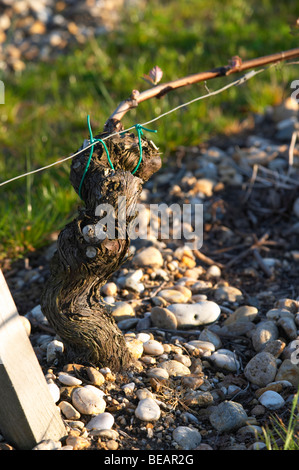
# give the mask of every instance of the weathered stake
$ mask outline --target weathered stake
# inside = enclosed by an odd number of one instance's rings
[[[27,450],[31,449],[40,442],[45,439],[61,440],[67,434],[62,420],[48,389],[45,378],[19,315],[15,304],[2,272],[0,269],[0,432],[12,446],[20,450]]]

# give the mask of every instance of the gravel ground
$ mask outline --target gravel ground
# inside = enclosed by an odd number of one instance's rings
[[[266,110],[264,115],[250,117],[236,136],[220,136],[199,147],[179,148],[169,164],[146,184],[141,199],[146,208],[155,203],[203,204],[204,229],[202,248],[191,251],[182,240],[136,240],[132,245],[133,258],[102,288],[102,297],[113,306],[113,314],[139,364],[139,369],[123,375],[92,364],[69,364],[64,353],[63,344],[51,329],[39,308],[40,294],[49,273],[49,261],[55,249],[55,234],[51,245],[15,263],[6,263],[4,273],[55,401],[66,424],[67,436],[62,442],[42,442],[38,448],[47,449],[120,451],[145,450],[149,451],[252,450],[264,448],[262,427],[269,425],[274,414],[287,425],[293,400],[299,384],[298,347],[299,312],[298,269],[299,198],[298,193],[299,149],[297,145],[290,160],[289,145],[298,116],[298,104],[288,100],[280,106]],[[0,445],[1,449],[14,449],[13,445],[2,438]]]

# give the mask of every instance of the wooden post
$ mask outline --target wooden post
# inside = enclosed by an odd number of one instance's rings
[[[43,440],[48,439],[59,440],[67,434],[62,419],[50,393],[43,373],[21,320],[3,274],[0,269],[0,432],[10,444],[20,450],[29,450]]]

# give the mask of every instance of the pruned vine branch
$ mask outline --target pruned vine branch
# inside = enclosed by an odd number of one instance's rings
[[[215,78],[219,77],[228,76],[232,74],[246,71],[257,67],[261,67],[265,65],[273,64],[299,57],[299,48],[293,49],[249,60],[243,62],[241,58],[235,55],[230,61],[229,64],[212,69],[212,70],[191,75],[172,81],[160,84],[153,87],[140,93],[139,91],[133,89],[131,96],[127,99],[121,102],[112,114],[111,114],[106,123],[107,128],[112,121],[120,121],[128,111],[136,107],[141,103],[152,98],[159,98],[176,89]]]

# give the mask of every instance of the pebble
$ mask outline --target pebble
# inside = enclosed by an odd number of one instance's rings
[[[66,444],[69,446],[72,446],[73,450],[83,450],[87,449],[91,446],[91,442],[87,439],[83,437],[79,436],[69,435],[66,440]]]
[[[167,308],[177,317],[178,326],[187,327],[193,326],[206,325],[215,322],[219,318],[221,311],[219,306],[215,302],[209,301],[203,301],[193,304],[172,304]]]
[[[155,401],[155,400],[149,397],[150,398],[145,398],[140,400],[136,409],[135,410],[135,416],[142,421],[152,422],[153,421],[157,421],[160,417],[161,412],[160,408],[156,402]]]
[[[103,374],[99,371],[93,367],[87,367],[86,370],[88,378],[92,384],[96,386],[100,386],[104,384],[105,380],[105,378]]]
[[[155,367],[150,369],[147,374],[148,377],[152,377],[157,379],[160,380],[166,380],[169,378],[169,374],[166,369],[166,368],[159,367]]]
[[[194,449],[201,443],[202,437],[199,431],[195,429],[185,426],[178,426],[173,432],[172,436],[174,440],[179,446],[182,450],[192,450]]]
[[[119,434],[116,430],[108,429],[101,429],[103,430],[98,430],[97,435],[98,437],[106,439],[111,439],[116,440],[119,438]]]
[[[201,332],[199,336],[199,340],[202,341],[206,342],[211,343],[213,344],[215,349],[218,349],[222,347],[222,342],[220,338],[216,333],[212,331],[207,328],[204,328]]]
[[[103,286],[101,290],[104,295],[114,297],[117,293],[118,289],[116,284],[113,282],[108,282]]]
[[[189,368],[187,367],[183,364],[182,363],[175,360],[168,360],[161,363],[160,364],[161,368],[166,370],[170,377],[171,376],[181,376],[188,375],[191,373]]]
[[[134,382],[133,382],[126,384],[122,386],[122,390],[123,390],[126,396],[132,395],[133,392],[136,386]]]
[[[193,346],[198,349],[205,351],[212,352],[214,352],[216,348],[214,344],[212,342],[208,341],[200,340],[200,339],[198,340],[192,340],[187,343],[187,345],[192,346]]]
[[[169,309],[156,306],[152,308],[151,313],[151,321],[153,325],[159,328],[172,329],[176,329],[177,327],[178,322],[176,317]]]
[[[235,322],[252,321],[255,319],[258,314],[258,310],[256,307],[250,306],[245,305],[238,308],[231,314],[228,317],[224,322],[224,325],[229,325],[235,323]]]
[[[173,304],[176,303],[184,303],[190,299],[183,293],[178,290],[174,289],[165,289],[159,292],[159,297],[161,297],[167,301],[168,302]]]
[[[80,413],[88,415],[92,415],[102,413],[104,412],[106,407],[106,403],[104,399],[100,396],[93,390],[89,389],[85,386],[86,387],[80,387],[75,389],[72,394],[72,404]]]
[[[128,302],[122,301],[118,301],[117,303],[116,301],[112,309],[112,315],[116,321],[117,322],[119,322],[126,319],[129,319],[136,316],[133,308]]]
[[[192,364],[190,357],[183,354],[175,354],[173,357],[173,359],[179,362],[180,362],[187,367],[190,367]]]
[[[158,356],[164,353],[164,349],[162,344],[155,340],[150,340],[142,344],[143,345],[144,353],[149,354],[154,356]]]
[[[274,321],[264,321],[264,322],[260,322],[257,326],[251,337],[253,346],[256,352],[257,351],[258,352],[262,350],[269,341],[273,341],[277,339],[279,335],[278,329]]]
[[[268,390],[263,393],[259,398],[259,402],[266,408],[270,410],[276,410],[284,406],[285,402],[285,401],[282,396],[278,393],[274,391],[270,390]]]
[[[274,380],[277,370],[276,360],[274,356],[267,352],[262,351],[254,356],[247,364],[244,370],[244,374],[247,379],[252,383],[261,387],[265,386]]]
[[[210,359],[216,367],[233,372],[240,370],[240,363],[237,359],[234,353],[229,350],[225,349],[218,349],[220,350],[214,352],[210,357]]]
[[[68,419],[73,420],[77,420],[79,419],[81,415],[80,414],[74,407],[72,404],[66,401],[61,401],[58,405],[62,412],[64,416]]]
[[[294,319],[290,317],[284,316],[277,321],[277,326],[281,327],[282,329],[285,333],[288,339],[293,340],[297,338],[297,328]]]
[[[246,412],[241,404],[233,401],[224,401],[214,408],[213,408],[209,418],[212,425],[218,432],[226,432],[231,431],[244,425],[248,417]]]
[[[47,347],[47,362],[50,363],[51,363],[56,360],[58,356],[62,354],[64,350],[64,345],[61,341],[55,340],[54,340],[50,342]]]
[[[62,445],[63,444],[59,441],[56,441],[52,439],[48,439],[42,441],[33,448],[32,450],[39,450],[37,451],[46,450],[57,450],[61,449]]]
[[[149,247],[144,249],[138,253],[134,256],[132,261],[136,266],[141,267],[146,267],[159,268],[163,267],[164,261],[160,251],[156,248],[152,246]]]
[[[63,384],[69,386],[81,385],[83,381],[75,377],[65,373],[59,373],[58,376],[58,380]]]
[[[220,302],[227,301],[231,303],[239,302],[243,300],[243,296],[242,292],[238,289],[232,286],[222,286],[215,289],[214,296],[216,302]]]
[[[95,415],[97,416],[92,417],[90,421],[86,424],[86,429],[89,430],[97,430],[95,431],[104,430],[110,430],[114,424],[114,418],[112,414],[108,412],[102,412],[102,413]]]
[[[275,378],[276,381],[281,380],[286,380],[290,382],[294,387],[298,388],[299,386],[299,370],[298,363],[297,361],[293,362],[291,359],[285,359],[280,365]]]
[[[130,352],[133,358],[138,359],[143,355],[144,350],[143,346],[143,342],[136,338],[130,337],[125,337],[126,345]]]
[[[49,382],[51,383],[47,383],[48,388],[51,395],[54,401],[54,403],[57,403],[59,401],[60,397],[60,388],[53,382]]]
[[[185,401],[188,406],[193,406],[206,407],[211,405],[214,401],[213,395],[208,391],[204,391],[190,390],[185,396]]]

